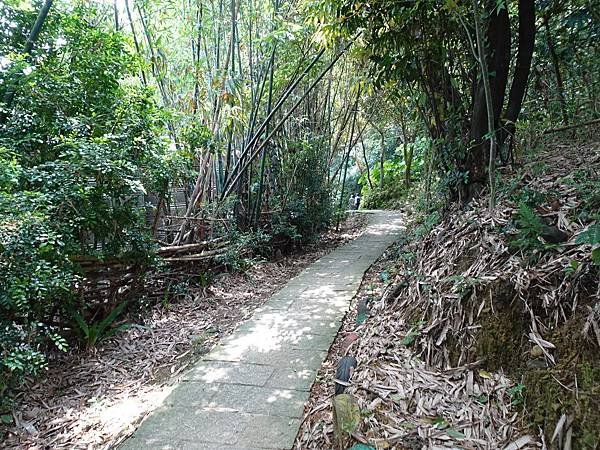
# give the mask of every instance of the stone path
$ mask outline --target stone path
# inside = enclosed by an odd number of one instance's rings
[[[388,211],[371,211],[367,228],[361,236],[323,257],[294,278],[282,289],[274,295],[231,335],[221,341],[219,345],[183,377],[182,381],[165,400],[164,404],[146,419],[132,437],[123,444],[119,449],[181,449],[192,450],[292,449],[299,428],[304,406],[313,382],[367,269],[398,236],[401,226],[400,213]]]

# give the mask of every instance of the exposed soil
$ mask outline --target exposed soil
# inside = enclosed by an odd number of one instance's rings
[[[328,232],[317,242],[304,248],[302,252],[293,254],[274,262],[257,262],[244,272],[219,274],[208,286],[190,287],[182,299],[172,303],[167,299],[130,319],[135,325],[101,344],[91,352],[74,351],[54,354],[44,378],[29,381],[26,386],[17,396],[14,411],[15,426],[0,428],[0,441],[4,433],[2,448],[41,449],[71,449],[110,448],[122,440],[145,415],[158,405],[167,394],[181,372],[253,314],[254,310],[304,268],[336,247],[358,236],[367,222],[364,215],[352,215],[342,225],[338,233]]]

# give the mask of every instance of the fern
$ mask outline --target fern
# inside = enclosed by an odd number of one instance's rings
[[[523,250],[540,248],[544,245],[538,240],[538,238],[542,232],[544,225],[541,220],[529,206],[522,201],[519,206],[515,220],[518,230],[517,236],[511,240],[510,244],[519,249]]]

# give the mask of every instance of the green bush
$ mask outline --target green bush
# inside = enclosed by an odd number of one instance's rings
[[[517,229],[517,233],[515,237],[511,239],[509,243],[513,248],[521,250],[531,250],[544,248],[544,244],[538,239],[542,233],[544,226],[543,222],[527,204],[523,202],[518,205],[518,210],[514,219]]]
[[[60,24],[49,23],[37,47],[45,50],[37,54],[34,65],[8,51],[13,44],[15,53],[23,46],[16,35],[12,41],[0,39],[0,44],[12,62],[0,70],[0,79],[10,80],[17,89],[13,105],[0,105],[6,116],[0,123],[0,397],[26,375],[35,374],[45,366],[45,355],[50,346],[66,349],[65,330],[85,323],[89,332],[97,324],[108,326],[103,317],[91,317],[92,306],[84,304],[75,292],[82,270],[73,261],[75,254],[101,258],[124,257],[143,265],[152,263],[154,243],[145,220],[147,194],[164,192],[173,176],[188,164],[188,155],[170,152],[160,136],[164,133],[161,110],[155,105],[152,91],[129,86],[127,80],[136,74],[136,60],[127,52],[127,43],[123,36],[101,25],[93,26],[83,19],[82,10],[76,9],[70,12],[57,12],[51,17]],[[89,342],[98,338],[84,336],[83,340]],[[0,86],[0,98],[4,98],[4,88]],[[22,72],[24,64],[31,70]]]
[[[578,243],[584,243],[592,245],[591,259],[595,265],[600,265],[600,223],[597,222],[587,227],[578,237],[577,240]]]
[[[368,209],[375,209],[388,208],[393,209],[402,203],[402,199],[405,195],[407,191],[401,180],[394,183],[385,185],[383,189],[366,190],[363,188],[364,193],[361,202],[361,208]]]

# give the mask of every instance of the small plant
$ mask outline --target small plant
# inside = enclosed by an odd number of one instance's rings
[[[422,220],[419,220],[419,224],[415,230],[414,234],[416,238],[424,237],[439,224],[441,220],[441,216],[438,210],[423,216]]]
[[[416,340],[419,335],[419,333],[413,329],[411,329],[399,342],[400,345],[407,346],[407,347],[413,344]]]
[[[508,389],[507,392],[512,399],[511,404],[512,406],[516,406],[520,405],[524,403],[524,397],[525,385],[520,383]]]
[[[564,271],[566,275],[572,275],[577,270],[579,266],[579,262],[576,260],[571,260],[568,265],[564,268]]]
[[[541,220],[529,206],[525,202],[519,203],[519,208],[515,220],[518,230],[517,235],[510,242],[511,246],[521,250],[530,250],[542,248],[543,245],[538,238],[542,232],[544,225]]]
[[[579,235],[577,239],[577,243],[582,243],[591,244],[592,246],[591,258],[594,264],[600,265],[600,223],[596,223],[591,225],[583,232]]]
[[[233,243],[224,255],[220,257],[221,262],[233,271],[237,271],[244,272],[252,266],[252,255],[256,254],[260,254],[260,250],[269,242],[270,236],[261,231],[245,233],[235,231],[231,233],[230,239]]]
[[[99,342],[107,338],[124,329],[129,328],[130,324],[125,324],[115,327],[110,327],[113,323],[122,312],[127,305],[127,302],[123,302],[118,305],[109,313],[107,317],[100,321],[95,323],[87,323],[77,311],[73,311],[72,314],[79,328],[80,333],[82,334],[88,350],[94,347]]]
[[[205,288],[209,287],[212,283],[214,279],[214,275],[212,273],[208,272],[202,272],[196,275],[196,283],[197,283],[199,287]]]

